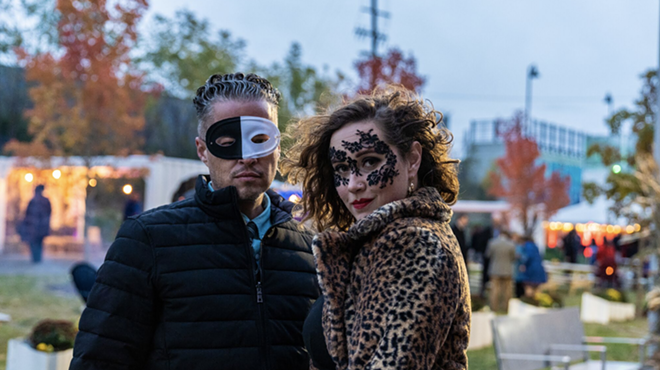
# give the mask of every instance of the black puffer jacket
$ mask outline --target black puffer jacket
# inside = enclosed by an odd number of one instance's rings
[[[200,176],[197,183],[195,198],[164,206],[127,220],[122,226],[101,267],[80,322],[80,331],[75,343],[74,356],[70,369],[76,370],[115,369],[200,369],[307,369],[309,362],[303,343],[301,332],[304,320],[312,304],[319,294],[310,246],[312,235],[300,228],[285,209],[291,210],[280,196],[271,192],[271,221],[273,226],[262,240],[262,301],[258,303],[253,250],[248,238],[248,232],[238,209],[236,188],[230,187],[213,192],[208,190],[206,179]]]

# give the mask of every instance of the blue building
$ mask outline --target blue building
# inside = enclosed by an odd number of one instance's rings
[[[540,155],[539,162],[546,164],[546,176],[550,176],[553,171],[559,172],[562,176],[570,179],[569,195],[572,205],[580,202],[582,193],[583,171],[587,163],[587,148],[593,140],[600,137],[593,137],[583,132],[538,120],[534,120],[523,128],[524,135],[533,138],[539,146]],[[505,147],[503,139],[500,134],[500,122],[496,120],[471,121],[470,129],[465,136],[464,147],[471,164],[468,169],[468,177],[476,181],[482,182],[487,173],[495,167],[495,160],[505,155]],[[589,164],[594,165],[594,161],[590,159]]]

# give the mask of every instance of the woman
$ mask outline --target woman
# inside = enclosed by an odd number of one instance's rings
[[[455,203],[458,192],[456,161],[448,158],[452,136],[446,129],[437,126],[442,116],[410,92],[393,87],[369,97],[363,96],[329,114],[303,119],[289,130],[289,134],[297,139],[283,163],[283,169],[292,183],[303,183],[302,212],[323,232],[315,238],[313,245],[322,297],[314,306],[305,324],[304,333],[313,366],[318,368],[341,369],[466,369],[470,319],[469,286],[460,248],[448,224],[452,213],[448,205]]]
[[[524,242],[522,250],[519,280],[523,282],[525,291],[525,296],[529,297],[533,297],[535,296],[539,286],[547,281],[547,276],[542,262],[543,262],[538,248],[531,237],[523,237]]]

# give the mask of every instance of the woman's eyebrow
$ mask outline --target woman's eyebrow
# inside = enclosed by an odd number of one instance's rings
[[[376,153],[373,149],[369,148],[370,149],[366,149],[359,152],[355,155],[355,158],[359,158],[363,156],[368,154],[372,154]]]

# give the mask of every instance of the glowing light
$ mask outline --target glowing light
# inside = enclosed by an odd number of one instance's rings
[[[54,170],[52,174],[53,178],[58,179],[61,177],[61,171],[59,170]]]
[[[90,179],[88,183],[90,187],[96,187],[97,183],[97,180],[95,179]]]
[[[298,203],[301,199],[298,195],[294,194],[292,194],[288,199],[289,201],[294,203]]]
[[[634,226],[634,230],[635,232],[639,232],[641,229],[641,225],[639,224],[635,224]]]
[[[606,228],[607,233],[611,233],[610,234],[614,232],[614,227],[612,225],[608,225]]]
[[[573,230],[573,224],[569,223],[564,223],[563,226],[563,231],[567,232],[571,232],[569,231]]]
[[[622,229],[622,227],[617,225],[615,226],[614,227],[614,233],[617,234],[621,233]]]
[[[34,179],[34,177],[32,173],[27,173],[24,178],[28,182],[32,182]]]
[[[584,253],[583,253],[585,258],[591,258],[593,254],[593,250],[589,247],[588,247],[584,249]]]
[[[127,184],[123,186],[123,192],[128,195],[129,194],[131,194],[133,190],[132,186],[129,184]]]
[[[585,231],[585,225],[583,224],[576,224],[576,226],[575,227],[577,232],[581,232],[580,233]]]
[[[612,166],[612,172],[616,174],[620,173],[622,168],[621,167],[620,165],[616,164]]]
[[[629,226],[626,226],[626,233],[631,234],[635,231],[635,227],[631,225],[627,225]]]
[[[610,276],[613,275],[614,271],[613,267],[609,266],[606,269],[606,275]]]

